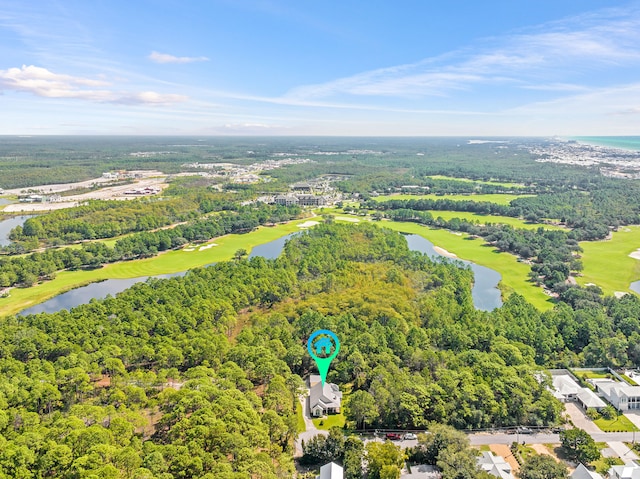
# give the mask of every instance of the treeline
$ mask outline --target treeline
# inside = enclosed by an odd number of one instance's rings
[[[556,422],[559,405],[534,378],[533,348],[501,336],[477,341],[472,336],[485,329],[486,317],[473,309],[470,292],[471,272],[409,251],[402,235],[368,225],[358,227],[337,225],[320,227],[289,242],[280,260],[241,260],[192,271],[184,277],[139,284],[115,297],[62,312],[6,319],[0,332],[0,444],[0,472],[10,477],[93,477],[267,479],[293,476],[292,452],[296,426],[295,410],[304,375],[313,370],[303,344],[311,331],[328,326],[341,337],[344,346],[330,379],[354,381],[355,389],[379,399],[380,416],[365,420],[380,424],[401,423],[419,428],[423,421],[440,417],[459,426],[524,422],[539,423]],[[383,465],[376,460],[380,451],[369,449],[370,474]],[[520,326],[520,318],[508,322],[513,330]],[[350,399],[347,409],[355,411],[358,402]],[[467,340],[455,341],[456,333]],[[311,303],[321,312],[310,311]]]
[[[0,473],[10,477],[91,477],[269,479],[293,476],[292,455],[301,378],[316,370],[304,347],[311,332],[324,327],[337,332],[342,346],[327,379],[353,391],[345,397],[343,409],[354,427],[423,428],[433,420],[463,428],[524,424],[539,425],[558,423],[562,406],[536,378],[542,368],[588,365],[629,365],[640,361],[640,298],[602,298],[596,289],[566,288],[562,303],[543,314],[514,293],[493,313],[474,310],[471,295],[472,271],[410,251],[402,235],[370,225],[322,225],[290,240],[277,261],[257,257],[194,270],[183,277],[138,284],[121,294],[57,313],[6,318],[0,331]],[[355,478],[364,463],[370,478],[400,465],[402,456],[389,446],[363,446],[333,433],[328,440],[307,446],[304,451],[319,458],[342,457]],[[442,434],[446,444],[457,441],[450,431],[432,429],[411,454],[444,467],[450,456],[431,446],[430,438]],[[469,463],[465,445],[449,452]]]
[[[166,197],[120,201],[90,201],[78,207],[55,211],[28,219],[24,224],[13,229],[9,235],[13,243],[0,249],[0,254],[21,254],[42,246],[57,246],[80,241],[111,238],[134,232],[149,231],[176,223],[194,220],[205,214],[217,211],[248,211],[247,207],[241,207],[232,195],[210,190],[205,186],[183,186],[184,181],[179,181],[167,188]]]
[[[261,205],[255,208],[246,207],[240,212],[224,212],[208,218],[196,220],[173,228],[151,232],[135,233],[120,239],[111,247],[99,242],[83,243],[80,249],[66,248],[48,250],[19,257],[0,257],[0,287],[19,286],[31,287],[35,282],[54,278],[56,272],[66,269],[95,268],[107,263],[155,256],[160,252],[178,248],[189,242],[205,241],[224,234],[248,232],[262,224],[291,220],[300,214],[300,209],[296,207],[273,206]]]

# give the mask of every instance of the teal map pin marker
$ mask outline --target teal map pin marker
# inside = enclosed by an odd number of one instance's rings
[[[340,348],[340,343],[336,334],[328,330],[318,330],[312,334],[309,338],[307,345],[309,353],[316,363],[320,374],[322,385],[324,386],[331,361],[338,355]]]

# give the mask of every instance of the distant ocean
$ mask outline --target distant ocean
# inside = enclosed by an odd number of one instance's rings
[[[571,139],[585,144],[601,146],[621,149],[635,151],[640,151],[640,136],[633,136],[615,137],[605,136],[603,137],[572,137]]]

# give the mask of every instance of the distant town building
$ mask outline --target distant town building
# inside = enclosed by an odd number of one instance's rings
[[[298,198],[292,195],[279,195],[274,198],[274,200],[275,204],[285,206],[297,206],[298,204]]]
[[[326,204],[326,198],[322,196],[318,196],[310,194],[306,194],[302,195],[297,195],[298,203],[301,206],[322,206]]]

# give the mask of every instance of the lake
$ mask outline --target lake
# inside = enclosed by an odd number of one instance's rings
[[[34,215],[22,215],[13,217],[0,221],[0,246],[6,246],[10,244],[10,241],[8,237],[11,230],[18,226],[22,226],[25,221]]]
[[[102,299],[110,295],[114,295],[127,289],[137,283],[146,281],[149,276],[124,279],[111,279],[81,287],[59,295],[51,299],[20,312],[21,315],[35,314],[43,312],[52,313],[65,309],[69,309],[88,302],[92,299]],[[500,274],[495,271],[468,261],[456,260],[466,265],[469,265],[474,273],[474,283],[472,289],[473,302],[476,309],[489,311],[502,305],[501,295],[497,285],[501,278]],[[267,259],[276,259],[282,251],[287,240],[298,233],[293,233],[267,243],[254,247],[248,257],[262,256]],[[410,249],[427,254],[430,258],[443,257],[436,252],[432,243],[419,235],[406,235],[407,242]],[[186,275],[186,271],[176,273],[156,276],[153,278],[167,278]]]
[[[629,289],[630,289],[635,292],[640,294],[640,281],[636,281],[631,283]]]

